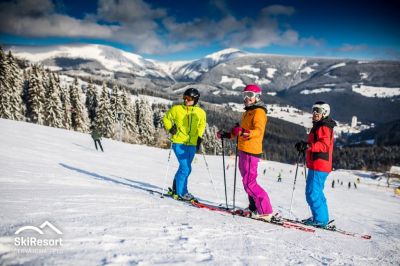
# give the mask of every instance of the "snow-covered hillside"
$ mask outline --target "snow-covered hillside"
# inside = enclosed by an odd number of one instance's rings
[[[320,230],[310,233],[281,227],[247,219],[195,208],[183,203],[147,193],[146,189],[160,190],[171,183],[173,175],[177,168],[176,158],[172,155],[170,167],[167,173],[168,150],[129,144],[103,139],[104,153],[95,151],[90,135],[31,124],[0,119],[0,240],[0,265],[130,265],[134,264],[191,265],[195,264],[218,265],[398,265],[400,246],[400,198],[394,196],[393,189],[384,187],[370,177],[372,173],[339,170],[330,174],[325,189],[331,216],[338,227],[352,231],[371,234],[371,241]],[[259,182],[269,193],[274,209],[287,217],[293,184],[295,166],[262,160],[259,167]],[[222,160],[221,156],[206,156],[216,192],[211,183],[203,156],[197,154],[189,182],[189,190],[203,201],[218,204],[224,202]],[[44,227],[42,237],[62,239],[62,245],[55,247],[27,248],[15,245],[16,232],[26,226],[40,226],[47,220],[63,234],[58,236],[51,228]],[[301,172],[298,177],[294,197],[293,210],[295,217],[304,218],[310,216],[304,197],[304,178]],[[234,158],[226,158],[228,193],[231,202],[233,184]],[[248,201],[238,178],[236,206],[245,207]],[[37,232],[27,230],[20,234],[27,237],[40,237]],[[347,188],[346,184],[356,182],[357,177],[361,180],[357,189]],[[329,186],[333,180],[343,181],[344,185]],[[276,183],[278,172],[282,172],[283,182]]]
[[[367,97],[371,97],[386,98],[395,97],[400,95],[400,88],[395,88],[379,87],[360,85],[353,85],[352,88],[353,91]]]
[[[312,126],[312,114],[288,105],[268,104],[267,107],[267,116],[277,118],[289,122],[303,126],[308,133]],[[371,127],[361,123],[352,129],[351,125],[349,123],[338,121],[336,121],[338,125],[334,128],[335,136],[340,136],[341,132],[355,134],[367,129]],[[234,110],[240,112],[244,112],[243,104],[229,103],[224,106],[228,106]]]

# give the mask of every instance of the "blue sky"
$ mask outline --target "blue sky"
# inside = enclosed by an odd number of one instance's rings
[[[341,57],[363,59],[379,59],[400,60],[400,16],[394,0],[366,1],[338,0],[334,1],[296,0],[290,1],[234,0],[199,1],[181,0],[101,0],[97,1],[43,0],[0,1],[0,43],[4,45],[14,44],[35,45],[43,45],[73,43],[93,43],[109,45],[153,59],[165,61],[176,60],[192,60],[226,48],[237,48],[249,52],[306,56]]]

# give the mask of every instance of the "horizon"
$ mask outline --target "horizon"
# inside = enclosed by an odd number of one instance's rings
[[[159,61],[185,61],[194,60],[228,48],[234,48],[251,53],[294,56],[299,57],[337,58],[363,60],[400,60],[400,35],[397,29],[400,19],[397,15],[395,6],[391,1],[385,0],[378,3],[371,1],[364,2],[339,0],[332,3],[311,0],[303,3],[298,1],[249,1],[245,3],[221,0],[197,3],[194,9],[192,1],[128,0],[115,1],[111,0],[89,1],[80,4],[70,0],[14,0],[0,3],[0,44],[7,46],[13,45],[36,46],[81,44],[97,44],[109,46],[140,55],[144,58]]]
[[[44,45],[40,45],[32,44],[33,45],[25,44],[0,44],[4,51],[8,52],[10,48],[14,47],[18,47],[41,48],[63,46],[69,47],[73,46],[94,45],[98,45],[102,46],[109,47],[125,52],[140,56],[146,60],[158,62],[162,63],[175,62],[183,62],[185,61],[190,62],[194,61],[199,60],[213,54],[218,53],[225,50],[236,49],[243,52],[255,55],[259,54],[262,55],[272,56],[287,57],[300,58],[309,59],[313,58],[322,59],[337,59],[348,60],[371,61],[400,61],[400,58],[388,59],[380,59],[358,58],[343,57],[325,56],[303,55],[291,54],[287,54],[260,52],[251,52],[244,49],[240,49],[231,47],[224,48],[216,51],[212,51],[197,58],[190,59],[162,60],[157,59],[153,59],[131,51],[127,51],[116,47],[105,44],[91,43],[84,43],[73,42],[69,43],[65,43]]]

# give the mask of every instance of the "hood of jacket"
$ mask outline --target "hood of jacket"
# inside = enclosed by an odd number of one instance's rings
[[[261,100],[258,101],[250,106],[245,106],[244,108],[246,111],[256,109],[256,108],[260,108],[264,109],[264,110],[267,114],[267,109],[265,103]]]
[[[321,126],[326,126],[332,129],[336,126],[337,126],[337,124],[333,119],[328,116],[329,117],[324,118],[319,121],[315,122],[313,120],[313,128],[317,128]]]

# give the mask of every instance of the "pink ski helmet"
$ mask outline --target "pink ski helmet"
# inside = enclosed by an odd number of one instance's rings
[[[257,94],[261,94],[261,89],[258,85],[254,84],[250,84],[248,85],[244,88],[243,92],[249,91],[253,92]]]

